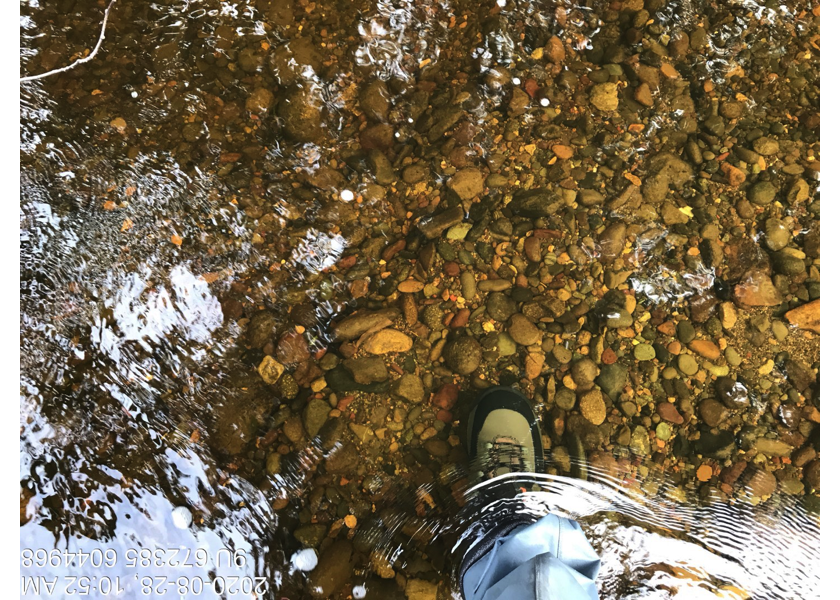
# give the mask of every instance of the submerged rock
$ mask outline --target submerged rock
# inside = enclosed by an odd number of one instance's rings
[[[481,365],[482,352],[481,345],[474,338],[467,336],[460,336],[446,344],[444,351],[444,356],[447,366],[454,371],[462,375],[468,375],[477,369]]]
[[[364,344],[364,349],[372,354],[382,354],[406,352],[412,348],[413,342],[411,338],[405,334],[395,329],[383,329],[373,334]]]
[[[516,311],[516,303],[508,296],[500,292],[492,292],[487,297],[485,303],[487,314],[492,318],[500,322],[506,322]]]
[[[782,296],[773,283],[769,275],[762,271],[750,271],[744,276],[739,284],[735,287],[734,296],[737,303],[744,307],[767,306],[775,306],[781,304],[782,300]]]
[[[310,356],[309,346],[304,336],[294,331],[290,331],[283,335],[278,341],[275,353],[278,362],[284,365],[297,364],[306,361]]]
[[[425,389],[421,378],[411,373],[405,373],[394,383],[393,390],[396,395],[412,403],[421,403],[425,397]]]
[[[307,143],[316,143],[322,140],[326,134],[326,127],[323,114],[324,109],[323,102],[320,92],[315,86],[309,83],[303,83],[292,88],[285,96],[281,97],[277,104],[277,113],[281,120],[284,133],[296,142]]]
[[[458,206],[423,220],[418,224],[418,228],[424,235],[427,239],[437,239],[447,229],[463,221],[464,217],[464,213],[462,208]]]
[[[748,389],[745,385],[729,377],[721,377],[715,382],[715,387],[719,400],[729,408],[734,410],[738,410],[746,408],[750,406],[750,401]]]
[[[601,425],[604,421],[606,417],[606,406],[604,401],[602,392],[596,388],[587,392],[580,398],[579,405],[581,414],[590,422],[594,425]]]
[[[529,217],[543,217],[555,214],[565,202],[562,196],[556,192],[548,189],[539,188],[526,191],[518,191],[514,193],[513,198],[508,207],[516,214]]]
[[[304,410],[303,419],[305,429],[310,438],[315,438],[320,430],[326,422],[332,409],[328,403],[323,400],[318,398],[313,398],[306,406]]]
[[[357,383],[364,384],[387,381],[389,377],[388,370],[382,358],[368,357],[345,360],[344,365],[346,369],[351,372],[353,378]]]
[[[801,329],[814,332],[820,334],[820,300],[818,299],[791,310],[784,314],[790,324]]]
[[[508,325],[508,332],[517,344],[526,345],[526,346],[538,343],[542,337],[539,329],[522,314],[515,314],[510,317]]]
[[[602,111],[608,112],[616,110],[619,104],[618,89],[616,83],[602,83],[594,85],[590,94],[590,100],[595,107]]]
[[[406,600],[436,600],[439,584],[434,582],[417,579],[409,579],[406,583],[405,590]]]
[[[647,202],[658,203],[666,199],[670,188],[681,189],[694,175],[693,170],[689,164],[671,153],[663,152],[651,158],[648,167],[648,174],[642,185],[642,193]]]
[[[334,328],[334,334],[337,341],[347,341],[356,339],[366,332],[377,327],[391,324],[398,317],[400,313],[398,309],[383,309],[385,310],[373,311],[361,310],[346,318],[339,322]]]
[[[330,546],[323,553],[317,567],[312,571],[309,580],[309,591],[315,598],[328,598],[341,589],[349,580],[352,575],[354,565],[352,544],[348,541],[343,539],[338,539]]]
[[[467,168],[459,171],[449,180],[449,187],[463,200],[469,200],[477,196],[483,192],[484,188],[484,175],[478,168]]]

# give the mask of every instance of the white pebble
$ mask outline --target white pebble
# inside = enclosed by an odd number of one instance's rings
[[[291,561],[295,569],[306,572],[315,569],[318,563],[318,558],[314,549],[306,548],[297,552],[292,556]]]
[[[346,189],[341,191],[340,196],[341,200],[345,201],[346,202],[352,201],[354,198],[354,193],[350,190]]]
[[[497,0],[496,2],[497,6],[501,7],[505,7],[507,2],[505,1],[507,0]]]
[[[544,107],[548,107],[550,104],[550,100],[547,98],[542,98],[540,101],[540,105]]]
[[[518,77],[514,77],[513,79],[512,77],[512,83],[515,85],[520,85],[521,81]]]
[[[354,600],[360,600],[366,598],[366,588],[362,585],[358,585],[353,588],[352,593]]]
[[[179,506],[172,510],[172,520],[175,527],[179,529],[188,529],[192,523],[193,518],[190,509],[184,506]]]

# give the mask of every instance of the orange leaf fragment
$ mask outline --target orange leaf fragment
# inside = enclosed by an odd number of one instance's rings
[[[707,465],[701,465],[696,472],[697,479],[702,482],[706,482],[710,480],[713,472],[711,466]]]
[[[643,131],[644,129],[644,125],[640,123],[634,123],[628,126],[628,131],[632,132],[633,133],[639,133]]]
[[[173,234],[170,239],[172,243],[176,245],[176,246],[180,246],[181,245],[183,240],[182,237],[176,234]]]
[[[123,222],[121,228],[121,232],[123,232],[127,231],[132,228],[134,224],[132,220],[128,218],[126,218]]]
[[[348,528],[353,529],[357,526],[357,516],[349,514],[344,517],[344,523]]]
[[[136,191],[136,187],[134,186],[128,186],[125,191],[125,195],[128,197],[132,196]]]
[[[112,127],[120,132],[124,132],[127,127],[127,123],[122,117],[118,117],[109,122]]]
[[[108,211],[112,211],[116,209],[117,206],[115,202],[114,202],[110,200],[108,201],[107,201],[103,204],[103,208]]]
[[[640,178],[630,173],[626,173],[625,172],[624,177],[636,186],[641,186],[642,183]]]
[[[693,256],[697,256],[700,254],[700,250],[696,247],[690,247],[688,251],[688,255]]]

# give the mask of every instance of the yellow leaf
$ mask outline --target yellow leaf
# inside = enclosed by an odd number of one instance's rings
[[[690,218],[693,218],[693,212],[691,207],[688,206],[679,208],[679,211],[686,215]]]
[[[640,178],[630,173],[625,173],[624,177],[628,180],[634,185],[637,186],[641,186],[642,182],[641,182]]]

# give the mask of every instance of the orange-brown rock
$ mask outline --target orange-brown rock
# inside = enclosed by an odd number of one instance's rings
[[[540,374],[545,362],[545,356],[540,353],[530,353],[526,356],[525,363],[525,368],[526,376],[530,379],[536,379]]]
[[[375,333],[368,339],[364,345],[364,349],[373,354],[385,354],[395,352],[404,352],[409,350],[413,345],[413,340],[403,333],[393,329],[384,329]]]
[[[425,285],[423,283],[412,279],[408,279],[400,283],[397,287],[398,290],[403,293],[415,293],[421,291]]]
[[[798,328],[814,332],[820,334],[820,300],[818,299],[786,312],[785,316],[790,323]]]
[[[712,341],[696,339],[689,343],[689,348],[693,351],[701,356],[710,360],[717,360],[720,356],[721,352],[717,345]]]
[[[565,145],[558,144],[551,147],[552,152],[561,160],[568,160],[574,156],[574,150],[572,147]]]
[[[726,176],[728,183],[731,187],[739,187],[746,179],[745,173],[733,165],[724,161],[720,163],[720,167]]]
[[[275,353],[278,362],[284,365],[294,364],[303,362],[310,357],[309,346],[305,338],[300,334],[295,331],[289,331],[278,340]]]
[[[681,424],[684,422],[684,418],[680,414],[674,404],[667,402],[661,402],[657,407],[657,412],[662,419],[668,422],[676,424]]]
[[[662,334],[672,337],[676,335],[676,327],[674,321],[666,321],[658,326],[657,329]]]
[[[455,329],[463,327],[467,324],[470,314],[470,309],[466,308],[462,308],[457,312],[452,320],[449,324],[450,329]]]
[[[602,392],[597,389],[588,391],[580,398],[579,405],[580,412],[585,419],[594,425],[601,425],[606,418],[606,406],[604,401]]]
[[[750,271],[744,275],[741,281],[735,288],[735,298],[739,305],[746,307],[763,306],[775,306],[781,304],[782,300],[782,296],[774,285],[769,275],[761,271]]]
[[[552,36],[548,41],[544,49],[544,56],[551,62],[555,64],[560,64],[564,62],[566,57],[565,49],[561,40],[556,36]]]

